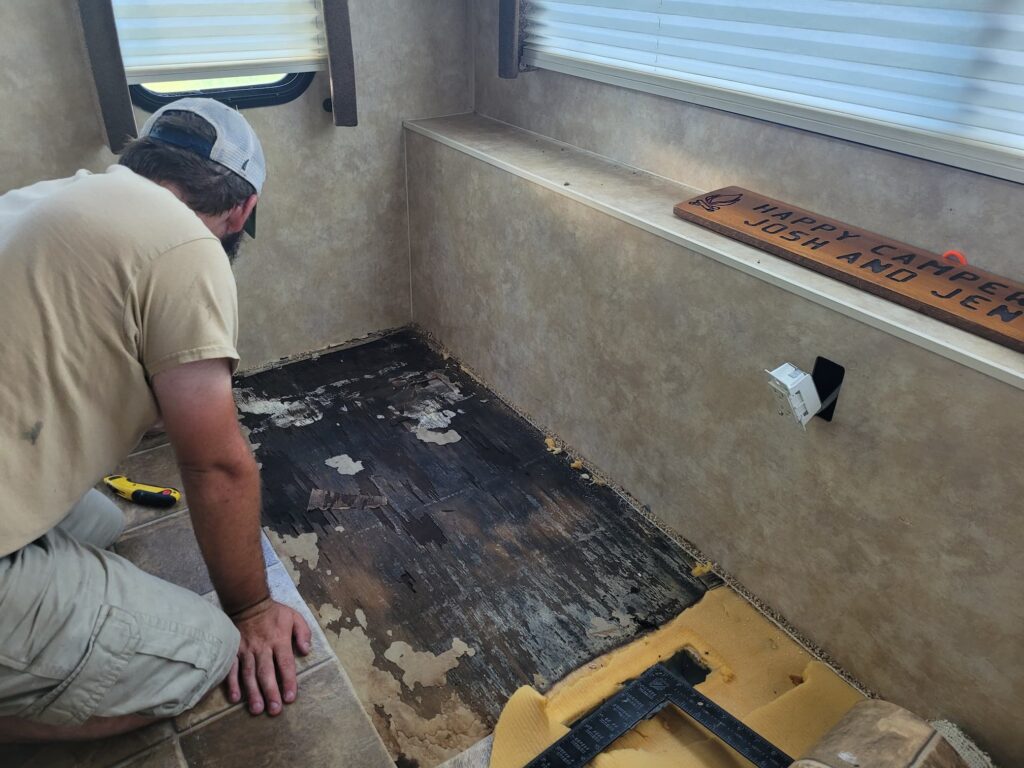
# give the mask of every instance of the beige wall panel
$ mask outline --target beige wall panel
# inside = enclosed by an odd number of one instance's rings
[[[327,94],[325,75],[320,74],[303,97],[287,105],[245,111],[263,141],[270,173],[259,211],[256,243],[246,242],[236,267],[241,311],[240,349],[245,367],[337,343],[375,330],[408,322],[409,315],[409,273],[402,119],[469,111],[472,98],[466,52],[466,3],[458,0],[352,0],[351,7],[360,116],[358,128],[335,128],[321,105]],[[73,0],[6,0],[0,4],[0,99],[5,115],[0,121],[0,192],[45,178],[66,176],[83,167],[99,171],[115,159],[104,146],[83,47],[76,32]]]
[[[475,87],[477,112],[584,148],[706,191],[736,184],[939,253],[951,248],[961,249],[977,266],[1024,281],[1024,258],[1019,250],[1019,214],[1024,208],[1024,186],[910,157],[746,117],[553,72],[537,71],[520,75],[515,81],[497,78],[497,0],[473,2],[475,34]]]
[[[945,716],[959,722],[1010,765],[1024,761],[1019,705],[1024,699],[1024,602],[1019,597],[1024,578],[1024,476],[1016,468],[1024,426],[1024,393],[413,133],[408,133],[415,318],[506,397],[559,434],[823,646],[862,680],[885,696],[927,717]],[[777,413],[762,370],[789,360],[809,369],[820,354],[848,368],[835,423],[813,422],[807,432]]]
[[[107,150],[77,15],[77,4],[72,0],[4,0],[0,5],[0,193],[45,179],[65,177],[80,168],[100,169],[114,161],[114,156]]]

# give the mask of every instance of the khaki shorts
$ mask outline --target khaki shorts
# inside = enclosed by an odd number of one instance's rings
[[[91,490],[60,525],[28,546],[0,559],[0,716],[14,716],[55,725],[77,725],[94,716],[107,717],[130,714],[169,717],[193,707],[205,693],[225,678],[236,656],[240,636],[232,623],[214,604],[193,593],[141,571],[125,559],[103,549],[116,539],[124,525],[121,511],[103,495]]]

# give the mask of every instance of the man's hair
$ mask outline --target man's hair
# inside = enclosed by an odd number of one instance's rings
[[[185,202],[194,212],[216,215],[242,204],[257,191],[250,183],[226,167],[186,149],[147,137],[135,140],[125,148],[118,163],[153,181],[171,183],[181,191]],[[169,127],[198,137],[212,144],[217,138],[214,128],[205,120],[192,112],[168,111],[159,118],[156,125]]]

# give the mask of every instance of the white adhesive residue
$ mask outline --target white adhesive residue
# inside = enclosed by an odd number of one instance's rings
[[[422,427],[417,427],[415,431],[416,437],[423,442],[441,445],[445,445],[455,443],[461,440],[461,436],[456,430],[448,430],[444,432],[438,432]]]
[[[357,621],[359,625],[366,629],[368,625],[366,616],[364,612],[361,608],[357,608],[355,611],[356,622]]]
[[[415,426],[410,427],[418,439],[424,442],[440,445],[445,445],[457,442],[462,438],[457,431],[449,429],[457,413],[450,408],[465,399],[460,390],[444,374],[432,373],[426,376],[426,384],[419,386],[420,396],[418,400],[402,411],[402,416],[415,422]],[[392,384],[399,385],[408,383],[421,374],[411,372],[392,380]]]
[[[431,408],[418,413],[412,417],[417,418],[418,424],[418,428],[425,429],[445,429],[450,425],[452,420],[456,415],[454,411],[438,408],[436,411]],[[424,405],[434,405],[433,401],[427,400]],[[414,409],[413,413],[406,412],[406,416],[411,416],[416,412]]]
[[[324,463],[328,466],[334,468],[341,475],[354,475],[363,470],[364,468],[362,461],[354,461],[347,453],[327,459]]]
[[[310,425],[321,419],[323,415],[321,411],[310,403],[302,400],[290,401],[274,398],[258,398],[251,389],[238,389],[234,391],[237,406],[240,412],[256,415],[267,415],[271,417],[271,422],[277,427],[301,427]]]

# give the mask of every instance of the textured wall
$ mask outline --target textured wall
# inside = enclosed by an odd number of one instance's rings
[[[246,244],[236,268],[240,296],[242,365],[248,366],[330,345],[370,331],[406,323],[409,317],[408,242],[401,119],[469,111],[472,99],[465,41],[467,19],[465,0],[352,0],[351,7],[360,114],[359,128],[335,128],[320,105],[327,95],[326,76],[321,74],[302,98],[290,104],[245,112],[261,137],[268,158],[269,178],[259,209],[257,242]],[[77,36],[73,0],[6,0],[0,4],[0,97],[6,108],[0,124],[0,192],[44,178],[68,175],[82,167],[100,170],[115,159],[104,147],[82,45]]]
[[[552,72],[535,71],[510,81],[497,79],[497,0],[481,0],[472,4],[474,16],[476,111],[705,190],[736,184],[940,253],[952,247],[964,251],[973,264],[1024,281],[1024,259],[1019,252],[1018,217],[1024,206],[1024,185],[1018,184],[771,123]]]
[[[919,713],[958,720],[1010,766],[1024,761],[1024,732],[1019,727],[1019,703],[1024,700],[1024,666],[1018,645],[1024,629],[1024,558],[1023,478],[1011,465],[1024,427],[1024,394],[1006,385],[654,236],[421,136],[408,133],[415,318],[513,402],[561,435],[817,641],[867,684]],[[813,423],[806,434],[776,413],[761,369],[789,360],[809,367],[820,354],[847,366],[846,382],[834,424]]]
[[[116,159],[105,147],[94,94],[72,0],[6,0],[0,4],[0,102],[3,112],[0,122],[0,193],[44,179],[66,176],[80,168],[101,169]]]

